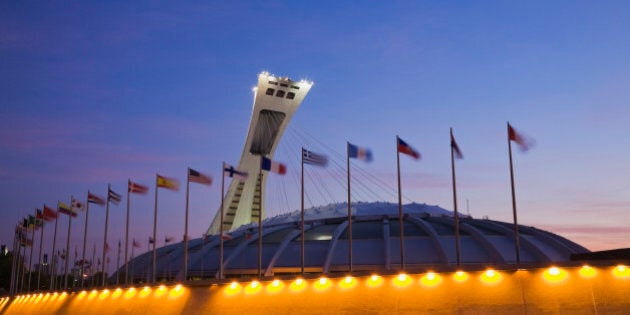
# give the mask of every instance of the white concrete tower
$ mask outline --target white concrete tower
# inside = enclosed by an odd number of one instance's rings
[[[225,209],[223,227],[224,231],[229,231],[249,223],[258,221],[258,215],[265,215],[263,202],[262,209],[258,208],[261,192],[264,197],[266,178],[265,173],[260,186],[262,192],[257,191],[258,186],[261,154],[271,159],[285,130],[293,115],[312,86],[312,83],[303,80],[298,82],[285,78],[276,77],[264,71],[258,77],[258,83],[255,89],[253,110],[248,133],[237,169],[249,173],[248,177],[243,183],[235,178],[231,183],[224,199],[224,205]],[[208,234],[214,235],[219,233],[220,227],[220,210],[215,216],[208,230]]]

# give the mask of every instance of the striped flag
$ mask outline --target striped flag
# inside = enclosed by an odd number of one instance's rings
[[[348,157],[350,158],[354,158],[368,162],[371,162],[373,158],[371,150],[366,148],[359,147],[350,143],[348,143]]]
[[[189,168],[188,169],[188,181],[206,185],[210,185],[212,184],[212,180],[211,176],[201,173],[193,169]]]
[[[417,160],[418,158],[419,160],[421,156],[419,152],[417,151],[404,141],[398,137],[397,138],[397,151],[399,152],[410,156]]]
[[[140,242],[136,241],[135,238],[134,238],[132,242],[132,246],[136,248],[140,248],[141,246]]]
[[[318,166],[326,166],[328,162],[328,158],[324,155],[318,154],[305,149],[302,149],[302,154],[304,163],[307,164]]]
[[[59,212],[70,216],[75,217],[77,216],[77,213],[73,211],[73,210],[71,207],[60,201],[58,201],[58,210]]]
[[[241,180],[244,180],[248,178],[248,173],[246,172],[239,171],[237,170],[232,166],[224,163],[224,173],[231,177],[237,178]]]
[[[118,204],[122,199],[121,195],[114,192],[113,190],[109,189],[108,192],[108,202],[113,202],[114,204]]]
[[[137,183],[135,183],[129,180],[128,183],[128,192],[131,193],[146,194],[148,191],[148,187]]]
[[[106,204],[106,200],[103,198],[90,192],[88,192],[87,202],[90,203],[92,203],[100,205],[104,205]]]
[[[165,177],[158,174],[157,177],[157,187],[165,188],[170,190],[177,191],[179,190],[179,182],[177,179]]]
[[[282,175],[286,174],[286,165],[272,160],[263,156],[261,156],[261,169],[269,171]]]

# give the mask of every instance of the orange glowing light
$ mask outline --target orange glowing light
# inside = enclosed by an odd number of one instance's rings
[[[495,284],[501,281],[502,279],[502,275],[498,272],[492,269],[487,269],[480,277],[481,281],[487,284]]]
[[[439,285],[442,281],[442,277],[439,275],[433,272],[429,272],[420,278],[420,284],[426,287],[433,287]]]
[[[412,278],[407,275],[407,274],[402,273],[393,278],[392,282],[395,287],[401,288],[408,287],[412,282]]]
[[[93,290],[93,292],[92,290],[88,296],[88,299],[91,300],[95,298],[97,296],[98,292],[95,290]]]
[[[99,299],[102,300],[106,299],[109,296],[110,292],[108,289],[104,289],[99,296]]]
[[[170,290],[169,294],[169,298],[177,298],[184,294],[185,291],[183,286],[180,284],[178,284]]]
[[[87,292],[84,290],[82,291],[78,294],[77,298],[80,300],[86,297],[87,296]]]
[[[167,291],[166,286],[162,285],[161,284],[155,292],[155,296],[158,297],[160,297],[164,295]]]
[[[300,278],[298,278],[289,285],[289,289],[294,292],[299,292],[305,289],[307,285],[306,281],[304,279]]]
[[[323,291],[331,287],[331,281],[330,281],[325,277],[321,277],[323,278],[319,278],[319,280],[312,284],[316,291]]]
[[[124,295],[125,300],[126,299],[130,299],[134,297],[136,295],[137,291],[134,287],[129,287],[131,288],[128,288]]]
[[[543,273],[543,277],[547,282],[554,283],[558,283],[563,282],[568,279],[568,273],[564,270],[557,267],[550,267],[550,268],[544,271]]]
[[[245,293],[249,295],[255,294],[259,293],[262,289],[262,286],[258,281],[254,280],[249,285],[245,287]]]
[[[242,288],[240,284],[236,282],[232,282],[230,285],[225,288],[225,294],[231,296],[235,295],[241,292]]]
[[[281,281],[276,279],[267,285],[266,289],[268,293],[277,293],[283,290],[284,286],[284,285]]]
[[[121,288],[117,288],[112,295],[112,298],[115,299],[116,299],[122,295],[123,291]]]
[[[345,276],[343,280],[339,281],[339,287],[343,289],[349,289],[354,288],[357,284],[357,280],[353,277],[349,276]]]
[[[630,268],[627,267],[623,265],[617,265],[613,270],[613,275],[617,278],[622,279],[626,279],[630,278]]]
[[[585,278],[592,278],[596,276],[597,274],[597,270],[591,266],[585,265],[579,270],[580,277],[581,276]]]
[[[466,272],[462,271],[458,271],[453,274],[453,279],[458,282],[462,282],[467,280],[468,279],[468,275]]]
[[[144,298],[148,296],[151,292],[151,289],[147,286],[145,286],[140,292],[139,296],[140,298]]]
[[[43,296],[43,295],[44,294],[40,293],[35,300],[36,303],[40,302],[42,300]]]
[[[371,288],[375,288],[380,287],[383,283],[383,278],[377,275],[371,275],[366,281],[366,285]]]

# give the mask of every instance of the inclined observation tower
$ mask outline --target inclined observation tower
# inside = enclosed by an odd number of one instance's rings
[[[297,82],[285,77],[277,77],[266,72],[261,72],[258,77],[258,83],[254,90],[254,102],[247,136],[238,165],[234,165],[237,169],[248,173],[249,177],[245,181],[232,180],[223,199],[224,211],[223,231],[230,231],[249,223],[258,221],[259,216],[265,216],[264,205],[259,202],[265,191],[266,177],[259,178],[260,170],[260,155],[272,158],[279,142],[285,130],[293,115],[312,86],[312,82],[308,82],[304,80]],[[220,210],[216,214],[206,234],[213,235],[218,234],[220,229]]]

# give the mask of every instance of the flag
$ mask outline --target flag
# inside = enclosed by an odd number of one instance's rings
[[[109,252],[110,250],[109,244],[106,242],[105,245],[105,252]]]
[[[168,243],[172,241],[173,239],[173,237],[169,236],[165,236],[165,243]]]
[[[307,164],[319,166],[326,166],[328,162],[328,158],[324,155],[319,154],[309,151],[305,149],[302,149],[302,154],[304,163]]]
[[[114,190],[109,189],[108,192],[108,202],[110,201],[114,203],[114,204],[118,204],[122,199],[121,195],[118,194],[113,191]]]
[[[212,183],[212,178],[208,175],[199,172],[190,168],[188,168],[188,181],[206,185],[211,185]]]
[[[154,239],[151,237],[149,237],[149,241],[148,239],[149,244],[154,244]]]
[[[282,175],[286,174],[286,165],[282,164],[283,163],[276,162],[263,156],[261,156],[261,169],[269,171]]]
[[[224,173],[226,173],[229,177],[233,177],[237,178],[241,180],[246,180],[248,177],[248,173],[246,172],[239,171],[237,170],[232,166],[224,163]]]
[[[77,216],[77,213],[73,211],[73,209],[67,205],[60,201],[58,201],[58,210],[59,212],[70,216],[75,217]]]
[[[134,239],[133,238],[132,245],[132,246],[136,248],[140,248],[141,246],[141,244]]]
[[[178,191],[179,189],[179,182],[177,179],[165,177],[158,174],[157,177],[157,187],[159,187],[169,189],[174,191]]]
[[[419,160],[421,156],[419,152],[418,152],[408,144],[404,141],[398,137],[397,138],[397,151],[399,152],[410,156],[417,160],[418,158]]]
[[[352,144],[348,143],[348,157],[350,158],[354,158],[362,160],[368,162],[372,161],[372,153],[370,149],[364,148],[359,147]]]
[[[131,182],[129,179],[128,184],[128,192],[131,193],[146,194],[148,191],[148,187],[137,183]]]
[[[534,143],[533,139],[531,139],[518,132],[508,123],[508,137],[509,141],[512,141],[516,143],[521,151],[524,152],[528,151],[534,144]]]
[[[54,210],[45,205],[44,208],[43,212],[43,216],[44,220],[48,221],[52,221],[56,219],[58,215],[57,211]]]
[[[36,227],[42,227],[44,223],[44,216],[42,210],[38,209],[36,211],[36,219],[35,223]]]
[[[451,147],[454,153],[454,156],[458,159],[463,159],[463,155],[452,133],[451,134]]]
[[[82,211],[86,210],[86,205],[80,201],[73,198],[72,199],[72,203],[71,201],[72,209],[75,212]]]
[[[88,192],[87,202],[90,203],[92,203],[100,205],[104,205],[106,204],[106,200],[103,198],[97,195]]]

